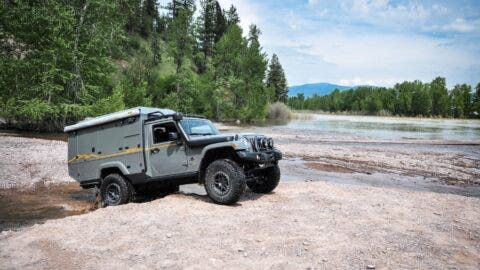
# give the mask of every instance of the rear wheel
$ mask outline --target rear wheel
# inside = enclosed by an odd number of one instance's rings
[[[231,160],[225,159],[220,159],[213,162],[207,167],[205,181],[205,188],[208,195],[215,203],[228,205],[236,203],[245,190],[245,176],[242,168],[238,164]]]
[[[274,166],[266,169],[264,175],[260,177],[261,178],[253,181],[247,182],[247,187],[248,185],[249,189],[256,193],[269,193],[273,191],[278,185],[280,178],[280,169],[278,165],[278,164]]]
[[[132,198],[133,191],[133,187],[122,175],[114,173],[108,175],[103,179],[102,184],[100,188],[101,201],[103,206],[112,206],[124,204],[129,202]]]

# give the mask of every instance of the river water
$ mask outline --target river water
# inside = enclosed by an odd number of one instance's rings
[[[480,140],[480,120],[437,119],[415,118],[384,117],[368,116],[346,116],[334,115],[312,114],[310,118],[305,120],[294,120],[283,126],[290,129],[316,131],[322,133],[336,133],[349,134],[377,140],[430,140],[453,141],[476,141]]]

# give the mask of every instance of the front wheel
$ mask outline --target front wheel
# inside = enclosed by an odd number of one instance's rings
[[[220,159],[213,162],[207,167],[205,179],[205,188],[208,195],[215,203],[227,205],[236,203],[245,190],[245,176],[242,168],[238,164],[231,160],[225,159]]]
[[[249,189],[256,193],[269,193],[273,191],[278,185],[280,178],[280,169],[278,165],[278,163],[276,166],[270,167],[266,169],[264,175],[260,177],[260,179],[249,182],[247,182],[247,187],[248,185]]]

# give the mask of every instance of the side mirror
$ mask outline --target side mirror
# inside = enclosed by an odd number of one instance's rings
[[[170,132],[169,131],[168,136],[169,141],[177,141],[178,139],[178,133],[176,132]]]
[[[180,113],[174,113],[172,117],[174,121],[179,121],[183,119],[183,115]]]

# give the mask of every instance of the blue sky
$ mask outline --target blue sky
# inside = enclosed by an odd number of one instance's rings
[[[264,0],[260,1],[248,0],[218,0],[225,9],[233,3],[239,11],[242,27],[247,30],[248,24],[256,23],[262,31],[261,41],[265,51],[270,55],[276,53],[285,69],[289,85],[318,82],[327,82],[348,85],[368,85],[390,86],[397,82],[417,79],[430,82],[435,76],[445,76],[449,87],[459,83],[468,83],[473,85],[480,81],[480,1],[428,1],[350,0],[330,1],[314,0],[292,1]]]

